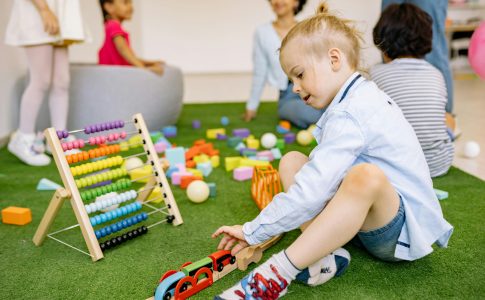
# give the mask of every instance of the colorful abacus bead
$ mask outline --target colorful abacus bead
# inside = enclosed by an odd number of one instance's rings
[[[56,132],[59,139],[67,138],[69,136],[69,132],[66,130],[57,130]]]
[[[144,225],[140,227],[119,236],[115,237],[112,238],[106,241],[99,244],[100,247],[103,252],[109,249],[119,245],[127,241],[137,237],[145,234],[148,232],[148,228]]]

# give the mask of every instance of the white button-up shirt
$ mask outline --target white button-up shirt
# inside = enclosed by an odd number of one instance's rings
[[[399,107],[373,83],[354,73],[342,87],[317,123],[317,129],[313,132],[318,144],[309,155],[309,160],[295,176],[295,182],[286,193],[278,193],[272,201],[254,220],[243,225],[243,230],[246,240],[251,244],[260,243],[275,235],[295,229],[318,215],[335,194],[350,167],[363,163],[370,163],[376,165],[383,171],[402,199],[406,217],[396,248],[395,257],[406,260],[415,260],[433,252],[432,243],[445,248],[454,228],[444,219],[438,200],[434,192],[428,167],[422,150],[413,129],[405,119]]]

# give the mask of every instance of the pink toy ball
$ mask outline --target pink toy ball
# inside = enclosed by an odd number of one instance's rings
[[[485,22],[484,20],[474,32],[471,38],[470,43],[468,54],[469,63],[473,69],[481,78],[485,80]]]

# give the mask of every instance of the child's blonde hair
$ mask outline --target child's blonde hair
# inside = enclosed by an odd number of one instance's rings
[[[283,40],[280,50],[280,54],[287,43],[291,40],[297,37],[302,37],[307,39],[307,45],[310,50],[317,55],[321,55],[327,52],[331,47],[339,48],[346,56],[350,66],[357,71],[360,58],[360,41],[362,41],[361,33],[351,25],[352,21],[340,18],[330,13],[329,12],[327,2],[322,2],[317,9],[316,15],[300,22],[292,28]]]

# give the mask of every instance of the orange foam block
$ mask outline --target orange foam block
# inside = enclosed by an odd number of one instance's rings
[[[185,189],[186,189],[191,182],[195,180],[203,180],[201,176],[188,175],[190,176],[185,176],[181,177],[180,188]]]
[[[22,225],[26,225],[32,221],[32,216],[31,211],[29,208],[25,208],[11,206],[6,208],[1,211],[2,217],[2,222],[6,224]]]

